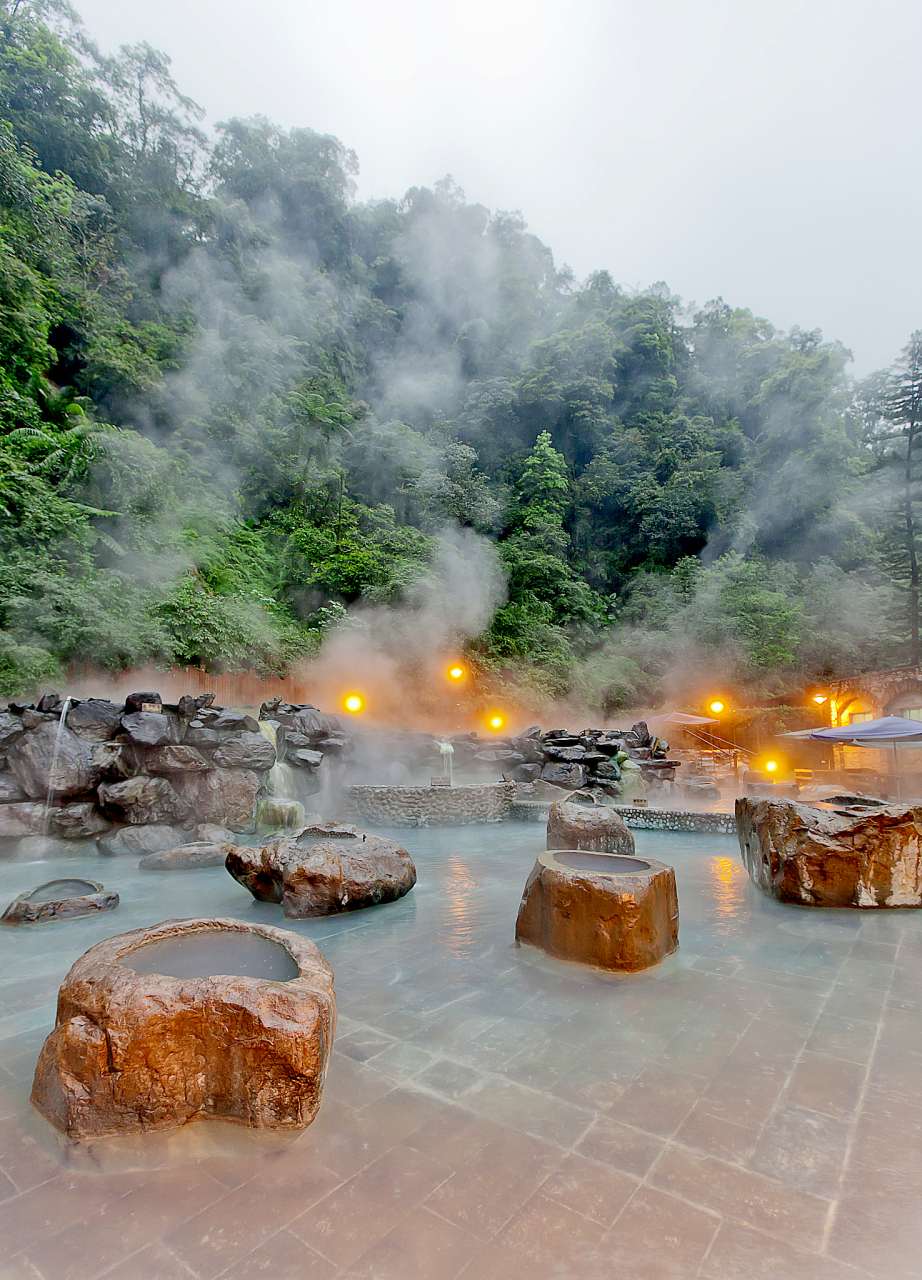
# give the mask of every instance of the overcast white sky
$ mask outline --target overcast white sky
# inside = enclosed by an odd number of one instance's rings
[[[395,196],[451,173],[471,201],[522,212],[530,227],[580,277],[602,267],[628,287],[663,280],[689,303],[721,296],[784,327],[819,327],[854,350],[856,375],[890,364],[922,321],[922,168],[917,161],[922,125],[922,4],[915,0],[496,0],[433,5],[422,0],[259,0],[75,0],[88,28],[106,52],[143,39],[171,55],[178,85],[206,109],[210,121],[262,113],[285,127],[304,126],[334,134],[358,153],[360,197]]]

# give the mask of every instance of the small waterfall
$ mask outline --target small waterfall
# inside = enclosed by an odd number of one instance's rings
[[[449,740],[446,739],[439,742],[439,749],[442,757],[443,767],[447,773],[449,780],[449,785],[453,785],[453,758],[454,750],[453,746]]]
[[[43,847],[46,851],[49,842],[50,814],[55,787],[57,766],[60,744],[67,714],[73,699],[69,694],[63,702],[54,743],[42,828]]]
[[[276,750],[276,762],[268,772],[267,781],[269,797],[260,804],[258,818],[261,824],[273,827],[298,827],[304,825],[305,813],[303,804],[294,798],[297,790],[295,773],[291,766],[278,758],[276,725],[269,721],[259,721],[260,730]]]

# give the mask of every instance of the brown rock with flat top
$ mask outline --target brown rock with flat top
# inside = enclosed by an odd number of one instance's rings
[[[657,861],[581,850],[550,850],[539,855],[525,887],[516,922],[516,940],[536,946],[553,956],[609,970],[636,971],[655,965],[678,947],[678,907],[674,869]]]
[[[611,807],[600,804],[590,792],[576,792],[552,805],[547,828],[547,849],[582,849],[616,854],[633,855],[635,848],[634,837],[619,814]]]
[[[289,932],[230,919],[171,921],[111,938],[94,946],[72,966],[59,992],[56,1026],[40,1051],[31,1100],[44,1117],[70,1137],[92,1137],[177,1127],[200,1115],[259,1128],[298,1129],[310,1124],[318,1110],[336,1022],[332,972],[315,945]],[[279,977],[212,975],[183,977],[133,971],[131,962],[143,969],[144,944],[173,944],[181,969],[217,934],[219,944],[251,952],[250,942],[277,953],[282,964],[267,969]],[[227,968],[228,958],[223,951],[215,965]]]
[[[393,901],[411,890],[416,881],[416,869],[408,852],[394,842],[365,832],[353,826],[333,822],[305,827],[259,848],[236,847],[224,862],[229,872],[259,900],[282,904],[285,916],[299,918],[332,914]]]
[[[922,905],[922,808],[896,804],[857,808],[847,806],[827,808],[785,800],[744,797],[736,801],[736,820],[742,858],[754,883],[765,893],[783,902],[826,907],[897,907]]]

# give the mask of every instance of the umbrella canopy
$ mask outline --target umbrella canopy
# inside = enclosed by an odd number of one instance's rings
[[[893,753],[893,772],[896,784],[897,798],[901,798],[901,792],[897,761],[897,749],[922,748],[922,722],[898,716],[888,716],[841,727],[812,731],[811,736],[814,740],[847,743],[857,746],[891,748]]]
[[[690,726],[719,723],[717,719],[710,717],[706,717],[675,711],[670,711],[656,716],[648,717],[646,724],[667,724],[679,726],[685,725]]]
[[[922,745],[922,722],[898,716],[889,716],[840,727],[812,731],[809,737],[821,741],[846,742],[856,745],[877,746],[881,747],[891,745]]]

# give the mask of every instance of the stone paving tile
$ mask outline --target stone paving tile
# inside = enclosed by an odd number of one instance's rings
[[[869,1062],[878,1034],[878,1023],[854,1018],[847,1018],[824,1012],[818,1018],[806,1047],[809,1052],[830,1055],[863,1065]]]
[[[805,1249],[819,1249],[829,1213],[830,1202],[805,1191],[713,1157],[703,1156],[671,1144],[659,1159],[650,1176],[653,1185],[712,1211],[732,1221],[776,1234]]]
[[[853,1118],[859,1103],[866,1076],[865,1066],[826,1055],[805,1052],[794,1068],[783,1099],[786,1105],[820,1112],[839,1119],[849,1120]]]
[[[706,1077],[688,1074],[654,1063],[639,1074],[609,1110],[611,1118],[665,1138],[673,1134],[691,1110],[707,1084]]]
[[[697,1104],[697,1109],[743,1127],[761,1127],[775,1108],[786,1082],[781,1075],[754,1069],[750,1066],[726,1064],[706,1088]]]
[[[562,1204],[568,1208],[607,1227],[612,1225],[631,1196],[638,1188],[638,1180],[608,1165],[591,1160],[572,1152],[565,1155],[557,1168],[541,1186],[541,1194]]]
[[[256,1280],[260,1277],[267,1277],[271,1280],[330,1280],[340,1272],[338,1268],[286,1229],[270,1237],[256,1249],[244,1255],[225,1271],[221,1273],[220,1280]]]
[[[340,1181],[340,1175],[315,1161],[307,1168],[302,1168],[297,1178],[283,1175],[273,1178],[260,1174],[164,1235],[164,1242],[202,1280],[213,1280],[245,1254],[263,1243],[308,1206],[328,1194]]]
[[[831,1199],[836,1198],[848,1147],[850,1129],[847,1122],[812,1111],[791,1108],[777,1110],[767,1123],[751,1158],[745,1162],[749,1168]]]
[[[426,1202],[428,1207],[441,1216],[486,1242],[516,1213],[560,1163],[563,1151],[531,1136],[506,1130],[453,1172]]]
[[[447,1058],[437,1058],[432,1061],[430,1066],[416,1077],[415,1082],[421,1087],[428,1088],[447,1098],[456,1099],[479,1082],[482,1078],[482,1073],[466,1065]]]
[[[607,1277],[628,1277],[632,1280],[686,1280],[695,1276],[720,1224],[720,1219],[712,1213],[653,1187],[643,1186],[632,1197],[602,1246],[608,1266]]]
[[[114,1267],[144,1248],[159,1241],[162,1234],[227,1196],[226,1189],[207,1174],[194,1167],[189,1169],[176,1169],[157,1174],[96,1214],[28,1247],[28,1254],[40,1268],[59,1280],[90,1280],[101,1272]]]
[[[198,1278],[174,1253],[161,1243],[153,1243],[124,1259],[109,1270],[99,1273],[99,1280],[198,1280]],[[49,1279],[57,1273],[52,1270],[49,1274]]]
[[[879,1279],[918,1280],[922,1255],[922,1216],[919,1211],[919,1184],[906,1179],[905,1175],[891,1170],[856,1166],[848,1170],[832,1224],[827,1251],[831,1257],[866,1270]]]
[[[708,1110],[706,1104],[696,1104],[674,1136],[674,1142],[734,1163],[745,1163],[756,1147],[760,1130],[729,1121]]]
[[[0,1260],[0,1280],[48,1280],[25,1254],[20,1253],[16,1257]]]
[[[576,1147],[576,1152],[587,1158],[600,1161],[640,1179],[645,1177],[664,1147],[664,1140],[607,1117],[598,1117]]]
[[[465,1280],[480,1280],[484,1277],[501,1277],[505,1280],[534,1280],[534,1276],[553,1276],[565,1280],[610,1280],[612,1271],[605,1246],[605,1229],[599,1224],[577,1214],[563,1205],[538,1193],[511,1220],[461,1274]]]
[[[834,1280],[866,1280],[866,1274],[835,1259],[803,1251],[782,1240],[732,1223],[722,1223],[699,1273],[701,1280]]]
[[[425,1206],[418,1206],[366,1251],[341,1275],[343,1280],[453,1280],[483,1245],[479,1240],[431,1211]]]
[[[498,1076],[485,1076],[469,1089],[460,1100],[468,1107],[479,1115],[563,1146],[570,1146],[581,1138],[592,1122],[593,1113],[556,1098],[544,1095]]]
[[[854,1166],[864,1166],[873,1170],[884,1168],[900,1173],[912,1181],[913,1185],[922,1185],[922,1096],[916,1094],[912,1100],[893,1097],[889,1094],[869,1092],[857,1123],[850,1153],[850,1169]]]
[[[17,1114],[0,1121],[0,1167],[19,1191],[26,1191],[58,1175],[62,1169],[59,1162],[39,1144],[27,1125],[33,1117]]]
[[[289,1222],[289,1231],[340,1267],[347,1267],[365,1252],[369,1244],[385,1233],[450,1177],[450,1167],[407,1147],[396,1147]]]
[[[423,1126],[419,1127],[406,1137],[405,1144],[412,1149],[449,1164],[454,1168],[470,1159],[505,1131],[502,1127],[460,1107],[446,1105]]]

